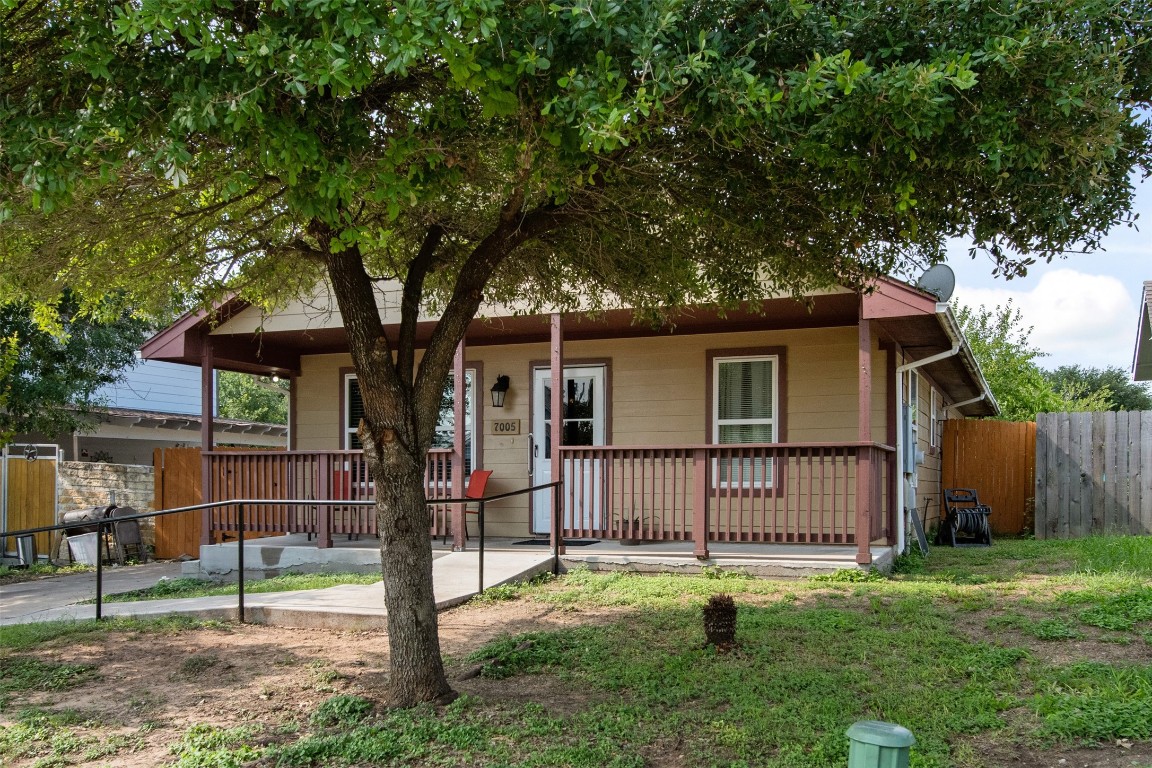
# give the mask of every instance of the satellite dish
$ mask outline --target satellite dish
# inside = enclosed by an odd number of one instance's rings
[[[917,282],[916,287],[925,292],[935,295],[940,301],[945,302],[949,300],[955,288],[955,275],[952,269],[945,264],[939,264],[927,269]]]

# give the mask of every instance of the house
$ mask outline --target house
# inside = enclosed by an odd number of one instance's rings
[[[1145,281],[1143,285],[1142,300],[1138,316],[1138,325],[1133,364],[1133,379],[1137,381],[1152,381],[1152,281]]]
[[[152,465],[154,449],[201,444],[201,384],[199,371],[184,365],[144,359],[137,365],[125,371],[120,380],[99,390],[95,398],[104,405],[90,411],[91,429],[64,435],[19,435],[12,442],[61,445],[65,458],[76,461],[101,461],[118,464]],[[215,444],[268,448],[284,447],[287,440],[287,426],[213,417],[212,424]]]
[[[463,435],[443,420],[444,446],[431,451],[427,475],[429,499],[461,497],[466,469],[492,469],[489,495],[564,480],[558,504],[563,537],[690,541],[697,556],[705,559],[713,542],[828,544],[854,548],[857,563],[871,563],[873,546],[903,546],[906,533],[901,508],[918,508],[917,495],[939,497],[941,426],[946,418],[995,415],[997,406],[948,305],[904,282],[883,278],[865,295],[842,289],[809,296],[806,303],[781,297],[723,313],[700,306],[677,313],[673,329],[636,325],[630,310],[531,316],[492,306],[470,324],[453,377],[452,409]],[[216,368],[292,377],[289,452],[256,456],[214,451],[206,434],[205,498],[338,499],[367,497],[372,491],[357,445],[359,394],[339,312],[325,287],[269,317],[238,299],[223,303],[213,315],[188,314],[143,346],[146,359],[200,366],[204,382]],[[268,506],[255,529],[308,531],[325,547],[335,533],[374,532],[375,521],[365,507],[295,512]],[[493,536],[551,536],[558,547],[551,488],[488,506],[486,531]],[[433,505],[432,535],[453,533],[457,547],[465,547],[461,512]],[[386,328],[399,322],[399,286],[377,296]],[[417,336],[426,340],[436,319],[424,316]],[[562,407],[565,418],[554,424],[550,415]]]

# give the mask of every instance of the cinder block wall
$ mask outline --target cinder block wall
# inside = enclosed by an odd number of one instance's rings
[[[152,466],[111,464],[99,462],[84,462],[67,461],[59,463],[58,476],[58,515],[80,508],[106,505],[110,503],[111,492],[115,492],[116,506],[133,508],[138,512],[153,512],[154,492],[154,471]],[[141,531],[145,544],[150,547],[154,545],[154,525],[152,519],[141,521]]]

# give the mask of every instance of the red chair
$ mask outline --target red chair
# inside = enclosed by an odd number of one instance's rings
[[[464,494],[464,498],[472,500],[477,500],[484,497],[487,483],[493,472],[492,470],[474,470],[470,475],[467,482],[467,486]],[[465,509],[465,515],[478,515],[479,509],[469,509],[466,504]],[[466,540],[469,538],[467,527],[467,517],[465,517],[464,531]],[[441,542],[446,544],[448,535],[446,532]]]

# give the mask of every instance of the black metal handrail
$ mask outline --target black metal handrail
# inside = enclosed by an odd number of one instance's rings
[[[8,537],[17,538],[83,526],[89,527],[95,523],[98,542],[103,540],[106,527],[124,522],[135,521],[172,514],[228,507],[237,507],[238,553],[237,557],[238,583],[238,622],[245,623],[244,557],[245,505],[259,505],[272,504],[290,506],[375,506],[376,500],[322,500],[232,499],[129,515],[100,518],[95,521],[72,522],[12,531],[0,531],[0,541]],[[483,594],[484,548],[484,512],[486,503],[554,487],[553,521],[554,533],[562,543],[562,536],[559,527],[562,480],[479,498],[454,498],[425,500],[429,505],[477,503],[480,540],[478,552],[479,592]],[[103,557],[98,543],[96,562],[96,620],[103,619]],[[553,575],[559,574],[559,546],[553,550]]]

